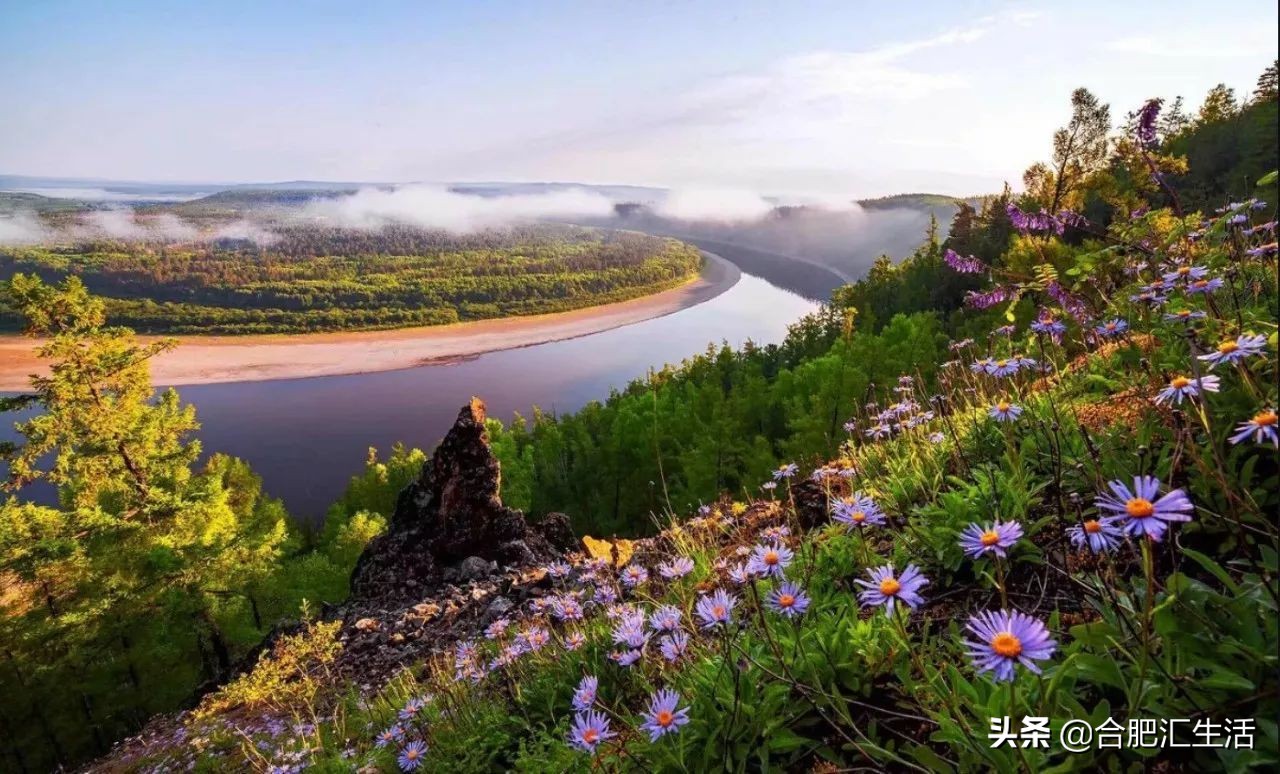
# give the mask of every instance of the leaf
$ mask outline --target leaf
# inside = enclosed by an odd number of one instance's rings
[[[620,568],[627,564],[634,552],[634,541],[619,539],[613,541],[597,539],[584,535],[582,541],[588,553],[591,557],[609,562],[615,567]]]
[[[1261,187],[1270,185],[1276,182],[1278,174],[1278,171],[1273,170],[1258,181],[1256,186]]]

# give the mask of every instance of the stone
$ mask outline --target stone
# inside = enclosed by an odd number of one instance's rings
[[[471,556],[462,560],[457,569],[460,577],[464,580],[479,580],[488,576],[492,571],[496,570],[496,563],[476,556]]]

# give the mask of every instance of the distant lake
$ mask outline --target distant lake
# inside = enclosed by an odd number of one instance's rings
[[[486,401],[490,416],[508,422],[516,411],[528,416],[535,405],[549,412],[571,412],[646,374],[647,370],[703,353],[709,343],[738,346],[749,339],[760,344],[781,342],[789,324],[817,307],[817,300],[788,290],[747,271],[775,274],[786,285],[784,262],[761,269],[758,260],[746,261],[741,280],[729,290],[707,302],[662,317],[579,338],[486,354],[456,363],[357,375],[184,386],[178,389],[184,401],[194,405],[202,427],[198,434],[206,452],[223,452],[247,460],[263,480],[266,493],[283,499],[289,511],[300,519],[316,523],[362,466],[371,445],[384,454],[396,441],[429,450],[437,444],[472,394]],[[735,263],[735,247],[715,245],[716,253]],[[0,436],[12,436],[7,426]]]

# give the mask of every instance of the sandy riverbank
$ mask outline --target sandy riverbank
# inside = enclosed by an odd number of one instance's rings
[[[152,365],[153,381],[158,385],[182,385],[339,375],[394,370],[435,362],[460,359],[490,352],[583,336],[659,317],[706,301],[728,290],[741,278],[735,265],[706,251],[702,275],[683,286],[646,297],[567,312],[384,331],[236,336],[179,336],[180,347],[156,358]],[[0,391],[19,391],[29,387],[28,375],[45,371],[36,355],[37,341],[17,336],[0,336]]]

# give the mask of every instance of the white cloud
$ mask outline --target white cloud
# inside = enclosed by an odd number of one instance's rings
[[[670,192],[655,208],[656,212],[663,217],[686,220],[709,221],[740,221],[757,219],[771,212],[774,206],[758,195],[748,191],[728,189],[683,189]]]
[[[19,211],[8,215],[0,214],[0,245],[14,245],[34,243],[42,241],[47,238],[48,232],[33,212]]]
[[[601,195],[579,190],[538,194],[484,197],[456,193],[438,186],[411,185],[389,189],[365,188],[352,195],[315,202],[306,208],[305,216],[326,219],[337,225],[355,228],[375,228],[392,223],[403,223],[424,227],[466,232],[545,218],[569,218],[577,216],[606,216],[612,213],[614,202]]]

